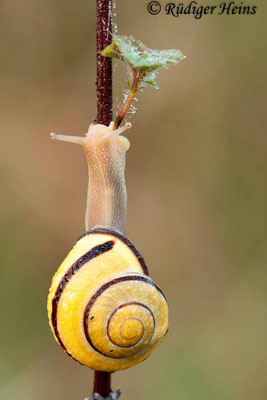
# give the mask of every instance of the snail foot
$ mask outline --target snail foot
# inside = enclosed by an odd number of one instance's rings
[[[104,398],[100,395],[98,393],[94,393],[87,399],[84,400],[117,400],[119,397],[121,393],[120,389],[119,389],[115,392],[109,392],[111,393],[107,396],[109,397]]]

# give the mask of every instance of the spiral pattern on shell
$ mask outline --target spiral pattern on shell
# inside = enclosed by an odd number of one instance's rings
[[[65,352],[77,361],[96,370],[113,371],[128,368],[146,359],[166,334],[168,326],[168,308],[164,295],[157,285],[149,277],[147,268],[142,256],[129,240],[117,232],[104,229],[93,229],[82,236],[63,262],[54,277],[48,298],[48,311],[50,323],[54,336]]]

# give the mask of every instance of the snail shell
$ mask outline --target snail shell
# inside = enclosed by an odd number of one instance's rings
[[[60,266],[53,279],[48,298],[48,313],[51,327],[56,340],[67,354],[77,361],[93,369],[111,372],[128,368],[146,359],[160,342],[166,333],[168,326],[168,308],[164,295],[158,286],[149,278],[147,269],[144,259],[129,239],[118,232],[106,229],[92,229],[81,236],[77,243]]]

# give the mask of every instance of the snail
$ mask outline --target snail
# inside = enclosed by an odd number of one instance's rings
[[[52,138],[83,144],[89,168],[89,179],[86,216],[86,231],[78,240],[57,271],[53,279],[48,298],[47,306],[50,325],[55,338],[64,351],[76,361],[95,370],[113,372],[131,367],[146,359],[160,342],[167,332],[168,326],[168,306],[164,295],[159,287],[151,280],[143,257],[129,239],[125,235],[126,205],[126,190],[124,176],[125,156],[130,144],[127,138],[120,135],[132,125],[128,124],[113,131],[114,121],[108,127],[100,124],[90,125],[86,137],[75,137],[51,134]]]

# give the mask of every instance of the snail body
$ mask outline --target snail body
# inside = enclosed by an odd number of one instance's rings
[[[129,239],[124,236],[126,217],[126,191],[124,175],[126,152],[130,145],[128,140],[120,134],[132,126],[128,124],[113,131],[114,122],[108,126],[91,124],[85,138],[51,134],[52,138],[81,144],[84,148],[88,163],[89,179],[85,220],[86,233],[82,235],[65,259],[54,276],[50,290],[47,303],[49,322],[55,338],[64,351],[75,360],[95,370],[111,372],[128,368],[146,359],[160,342],[168,330],[168,307],[162,291],[149,277],[148,270],[143,257]]]
[[[131,127],[130,123],[113,131],[114,122],[112,121],[108,127],[101,124],[94,125],[90,124],[88,131],[85,137],[68,136],[52,133],[50,138],[80,144],[84,149],[88,166],[88,176],[89,180],[88,185],[87,200],[87,204],[85,216],[85,227],[86,231],[91,227],[97,226],[97,225],[115,228],[121,232],[124,232],[125,228],[127,200],[126,188],[124,175],[126,152],[130,148],[130,143],[128,139],[120,134]]]

